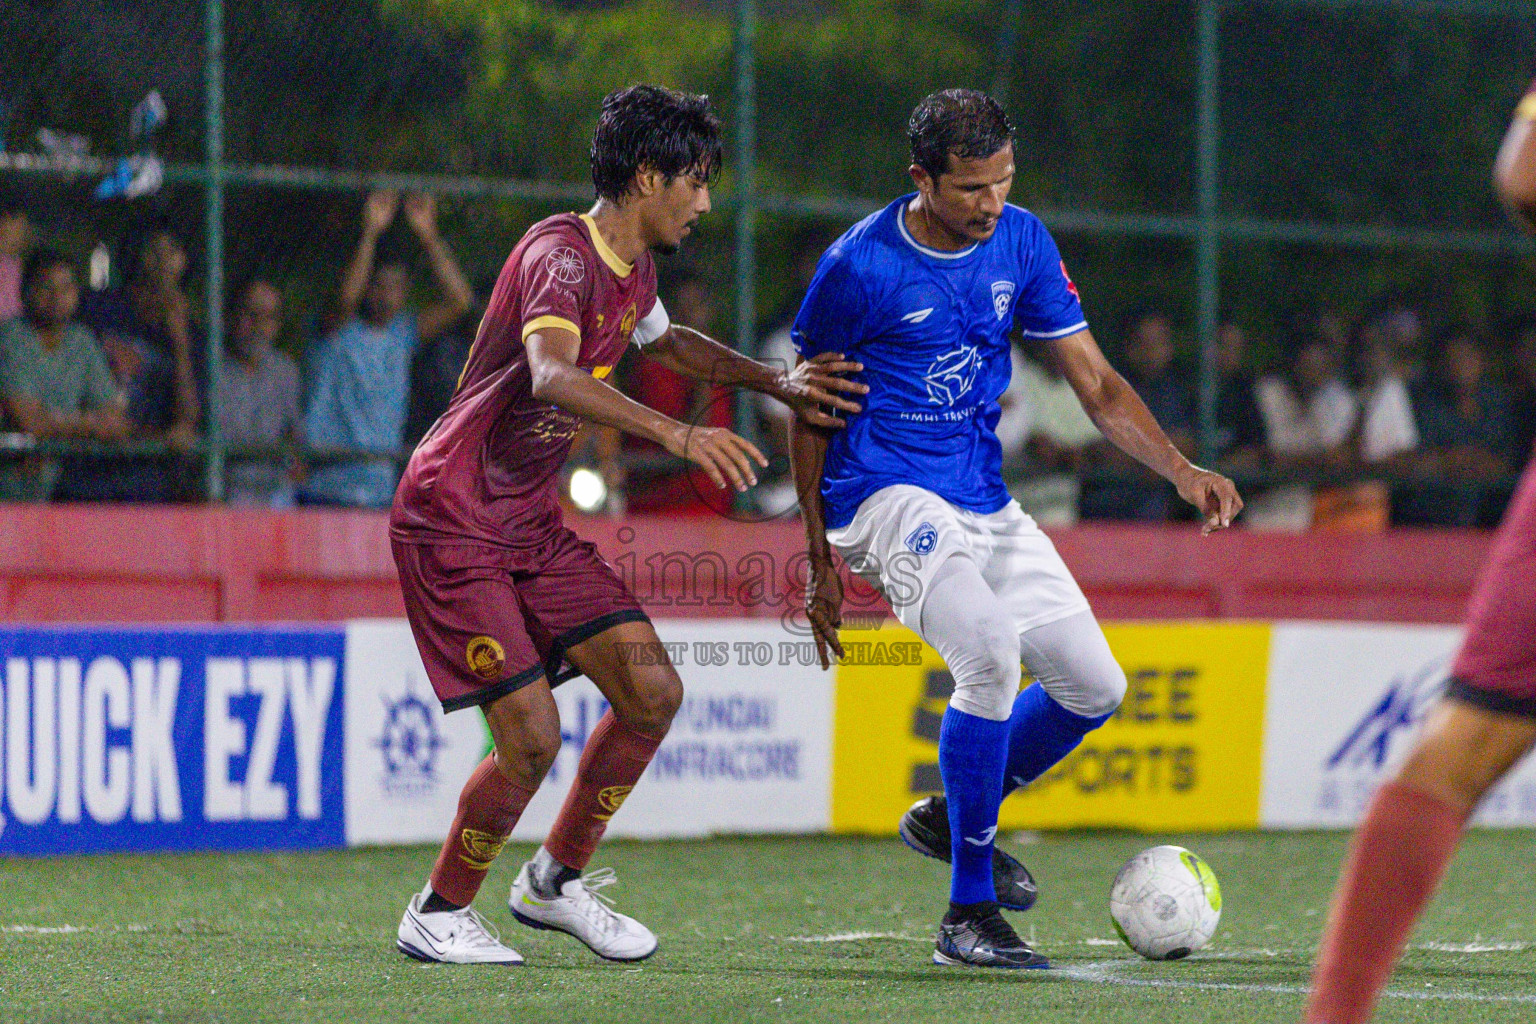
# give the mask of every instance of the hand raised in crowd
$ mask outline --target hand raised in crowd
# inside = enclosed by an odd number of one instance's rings
[[[825,405],[846,413],[859,413],[861,406],[842,394],[866,395],[869,390],[867,385],[847,379],[844,375],[863,371],[862,363],[846,361],[842,353],[827,352],[800,363],[786,374],[782,386],[786,401],[803,421],[821,428],[839,428],[845,425],[845,421],[821,408]]]
[[[432,196],[424,193],[414,192],[406,196],[403,203],[403,210],[409,226],[419,236],[424,238],[434,236],[437,230],[437,212],[435,200]]]
[[[365,234],[375,238],[383,233],[393,222],[400,205],[399,193],[392,189],[379,189],[370,193],[365,201],[363,208],[363,225]]]

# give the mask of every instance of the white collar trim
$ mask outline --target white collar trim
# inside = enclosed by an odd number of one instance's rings
[[[907,243],[919,252],[932,258],[944,260],[957,260],[969,255],[977,248],[978,243],[974,243],[965,249],[957,251],[943,251],[930,248],[917,243],[910,233],[905,223],[906,202],[896,210],[896,218],[900,234]]]

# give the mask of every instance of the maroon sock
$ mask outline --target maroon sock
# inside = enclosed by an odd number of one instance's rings
[[[580,870],[587,865],[606,829],[608,823],[643,774],[663,738],[641,734],[625,725],[609,710],[594,729],[580,759],[574,783],[544,845],[551,855],[564,866]]]
[[[479,764],[462,790],[456,815],[430,877],[431,891],[458,907],[467,906],[473,901],[493,861],[497,857],[533,793],[513,783],[497,770],[491,753]]]
[[[1404,948],[1415,921],[1433,895],[1460,840],[1466,814],[1434,798],[1396,783],[1380,787],[1355,837],[1340,878],[1319,953],[1312,994],[1305,1019],[1310,1024],[1364,1024],[1370,1020],[1378,998]]]

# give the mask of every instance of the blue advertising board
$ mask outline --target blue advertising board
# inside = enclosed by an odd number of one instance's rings
[[[0,629],[0,855],[40,855],[135,850],[271,850],[338,847],[345,844],[343,707],[345,628],[339,625],[316,628],[204,627],[109,628],[33,627]]]

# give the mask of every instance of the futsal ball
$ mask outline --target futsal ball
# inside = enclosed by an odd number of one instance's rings
[[[1128,861],[1116,876],[1110,895],[1110,913],[1118,934],[1132,950],[1151,960],[1177,960],[1204,947],[1213,935],[1220,920],[1222,901],[1219,884],[1213,871],[1199,856],[1179,846],[1162,845],[1142,851]]]

